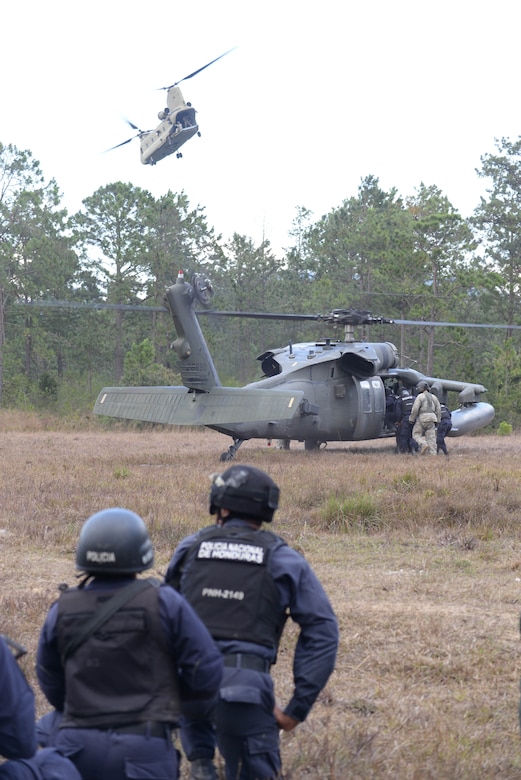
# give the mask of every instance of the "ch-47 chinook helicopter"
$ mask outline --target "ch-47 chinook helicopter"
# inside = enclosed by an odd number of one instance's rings
[[[167,91],[166,106],[157,113],[160,123],[154,130],[143,131],[127,119],[126,122],[138,133],[107,151],[111,151],[129,143],[137,136],[140,140],[141,163],[153,165],[175,152],[178,159],[183,156],[179,150],[186,142],[196,134],[201,135],[196,119],[196,111],[190,102],[186,102],[178,85],[198,74],[234,50],[231,49],[172,85],[160,89]]]
[[[384,434],[386,383],[393,382],[412,389],[422,379],[438,389],[440,400],[447,402],[448,392],[458,393],[458,408],[452,412],[453,427],[449,435],[459,436],[486,426],[494,418],[494,407],[480,399],[486,388],[479,384],[428,377],[412,368],[399,368],[397,348],[391,342],[371,343],[354,340],[354,327],[372,323],[420,324],[405,320],[386,320],[355,310],[336,310],[329,315],[251,314],[245,316],[290,319],[313,319],[345,328],[345,338],[341,341],[326,339],[317,343],[288,344],[286,347],[266,351],[258,357],[265,377],[241,388],[222,387],[193,307],[197,302],[207,308],[198,314],[238,316],[235,312],[207,312],[213,292],[210,282],[198,274],[187,282],[181,271],[175,284],[168,288],[164,301],[173,318],[177,338],[172,345],[178,357],[183,387],[106,387],[100,393],[94,407],[96,415],[174,425],[204,426],[232,437],[233,442],[220,460],[227,461],[234,457],[242,442],[251,439],[303,440],[306,450],[315,450],[329,441],[360,441],[378,438]]]

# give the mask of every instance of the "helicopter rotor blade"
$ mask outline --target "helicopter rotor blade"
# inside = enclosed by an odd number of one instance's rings
[[[415,320],[410,320],[394,319],[392,323],[399,325],[415,325],[437,327],[469,327],[476,328],[499,329],[521,330],[521,325],[494,324],[490,323],[467,323],[455,322],[437,321]]]
[[[125,145],[129,143],[136,138],[141,137],[147,131],[143,131],[127,118],[125,118],[125,122],[134,130],[138,131],[135,135],[105,151],[109,152],[120,147]]]
[[[138,134],[106,150],[106,153],[116,149],[129,143],[133,140],[141,135],[141,133]]]
[[[167,313],[165,306],[151,306],[144,304],[114,304],[102,302],[78,302],[59,300],[35,300],[33,301],[17,301],[16,306],[25,306],[39,308],[54,308],[77,309],[111,310],[124,311],[155,312]]]
[[[202,72],[204,70],[236,49],[238,47],[233,47],[213,60],[175,83],[165,87],[162,87],[159,89],[166,90],[170,89]]]
[[[256,319],[265,319],[287,321],[320,321],[335,324],[341,324],[352,323],[353,313],[366,315],[366,324],[412,325],[417,326],[448,327],[458,327],[463,328],[467,327],[478,328],[504,329],[521,330],[521,325],[494,324],[488,323],[472,323],[439,321],[388,319],[380,317],[374,317],[368,312],[356,312],[356,310],[335,310],[327,315],[319,314],[314,315],[278,313],[198,310],[196,315],[210,315],[216,317],[240,317]]]
[[[277,313],[255,312],[219,311],[213,310],[197,310],[197,315],[212,315],[218,317],[240,317],[256,319],[289,320],[303,321],[306,320],[316,320],[318,315],[291,314]]]
[[[394,319],[387,319],[379,317],[374,317],[368,312],[362,312],[355,310],[335,310],[328,314],[322,315],[258,312],[221,311],[204,309],[195,311],[197,315],[209,315],[215,317],[241,317],[245,318],[290,321],[319,321],[335,324],[353,324],[353,315],[357,318],[361,315],[365,318],[354,324],[383,324],[415,326],[444,327],[477,328],[510,330],[521,330],[521,325],[512,325],[493,323],[476,323],[437,321]],[[165,306],[152,306],[145,304],[113,304],[102,302],[77,302],[61,300],[35,300],[29,301],[17,302],[16,306],[23,306],[47,308],[60,308],[135,311],[168,313]]]

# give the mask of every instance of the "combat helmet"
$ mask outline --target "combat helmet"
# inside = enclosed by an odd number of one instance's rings
[[[260,521],[271,522],[275,511],[278,507],[279,495],[280,491],[278,487],[268,474],[255,467],[247,465],[237,465],[231,467],[218,476],[214,474],[210,494],[210,514],[216,514],[219,508],[226,508],[235,515]]]
[[[420,380],[416,386],[418,393],[424,392],[425,390],[429,391],[429,384],[424,380]]]
[[[76,568],[89,574],[120,575],[138,573],[150,568],[154,562],[154,553],[153,546],[144,522],[140,516],[129,510],[121,508],[109,508],[101,511],[93,515],[86,521],[81,530],[76,551]]]

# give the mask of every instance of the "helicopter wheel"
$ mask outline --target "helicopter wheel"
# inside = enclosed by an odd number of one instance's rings
[[[227,462],[233,459],[234,455],[229,453],[231,452],[227,451],[221,454],[220,459],[221,462]]]
[[[229,447],[227,451],[222,453],[220,457],[220,462],[225,462],[229,461],[233,459],[237,451],[241,445],[245,440],[241,439],[234,439],[234,443]]]
[[[305,451],[311,452],[315,452],[319,450],[320,448],[320,442],[317,440],[306,440],[304,441]]]
[[[183,155],[182,154],[182,153],[178,152],[176,155],[176,156],[179,160],[180,157],[181,159]]]

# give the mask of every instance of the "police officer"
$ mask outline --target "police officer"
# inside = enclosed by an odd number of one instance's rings
[[[436,455],[436,427],[439,423],[441,418],[441,412],[440,403],[437,397],[429,391],[429,386],[426,381],[421,380],[416,387],[418,393],[415,399],[410,416],[410,420],[413,424],[413,437],[419,445],[421,455],[429,454]]]
[[[37,751],[37,740],[35,726],[35,717],[34,694],[17,663],[6,638],[0,635],[0,754],[10,760],[0,766],[0,778],[15,780],[49,780],[60,777],[64,780],[81,780],[80,776],[73,764],[52,748]]]
[[[279,488],[267,474],[253,466],[235,465],[214,478],[210,493],[210,513],[216,516],[216,524],[184,539],[177,548],[167,571],[166,580],[180,589],[209,628],[224,656],[224,676],[214,716],[217,744],[225,760],[227,780],[271,779],[280,777],[279,729],[290,731],[305,719],[334,668],[338,639],[337,621],[325,592],[306,560],[275,534],[261,528],[263,522],[271,522],[279,501]],[[300,634],[295,650],[293,695],[283,710],[275,705],[273,680],[268,672],[277,659],[277,649],[287,615],[300,626]],[[211,760],[214,754],[215,739],[211,725],[188,720],[181,728],[182,745],[192,764],[192,778],[210,780],[216,777]]]
[[[419,448],[417,443],[412,436],[413,425],[410,421],[410,414],[414,403],[414,399],[406,388],[402,388],[400,398],[396,406],[396,440],[399,453],[410,453],[417,452]]]
[[[385,387],[385,407],[384,426],[384,430],[391,431],[393,430],[396,417],[396,405],[398,401],[390,387]]]
[[[160,585],[153,579],[137,579],[136,574],[151,568],[154,560],[153,547],[143,520],[131,511],[119,507],[100,511],[88,519],[81,530],[76,553],[76,567],[86,575],[77,588],[65,589],[50,610],[41,632],[37,657],[37,673],[41,688],[52,706],[63,715],[54,742],[76,765],[84,780],[124,780],[129,777],[154,779],[179,777],[179,757],[171,738],[171,730],[177,726],[183,702],[215,697],[222,675],[222,658],[209,633],[187,602],[170,587]]]

